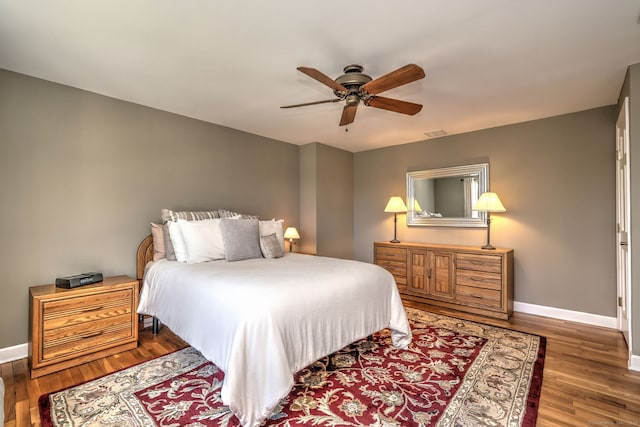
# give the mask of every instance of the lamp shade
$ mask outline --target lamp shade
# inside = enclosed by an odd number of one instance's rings
[[[471,210],[477,211],[488,212],[506,212],[506,210],[499,198],[497,194],[493,192],[484,192],[480,197]]]
[[[407,208],[402,198],[398,196],[394,196],[389,199],[389,200],[384,210],[384,212],[396,213],[407,212]]]
[[[283,237],[286,239],[300,239],[300,236],[296,228],[294,227],[288,227],[285,231],[285,232]]]
[[[422,212],[422,209],[417,199],[414,199],[414,211],[418,212]]]

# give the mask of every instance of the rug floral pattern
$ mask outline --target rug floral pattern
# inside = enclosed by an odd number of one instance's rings
[[[295,375],[296,384],[288,396],[284,398],[264,425],[286,427],[306,425],[315,426],[535,426],[537,396],[541,384],[544,338],[412,309],[407,309],[414,337],[408,350],[394,349],[388,331],[381,331],[371,338],[358,341],[312,364]],[[179,351],[78,386],[52,394],[42,400],[43,425],[85,426],[90,425],[169,426],[209,426],[234,427],[239,425],[238,420],[221,401],[220,394],[224,373],[207,361],[192,347]]]

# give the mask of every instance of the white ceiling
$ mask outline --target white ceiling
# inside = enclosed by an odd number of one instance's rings
[[[165,0],[0,0],[0,68],[6,69],[295,144],[319,142],[354,152],[426,139],[425,132],[438,129],[454,134],[572,112],[616,103],[628,64],[640,63],[640,0],[380,0],[324,1],[274,0],[269,1]],[[332,78],[341,75],[344,65],[360,63],[374,79],[411,62],[422,66],[427,78],[383,93],[387,96],[425,105],[415,117],[362,106],[348,132],[338,126],[343,104],[334,103],[284,110],[278,106],[333,98],[332,90],[296,70],[300,65],[316,68]]]

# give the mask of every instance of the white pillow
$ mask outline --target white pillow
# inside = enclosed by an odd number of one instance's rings
[[[186,250],[180,226],[177,222],[169,221],[167,223],[169,227],[169,234],[175,255],[176,260],[180,262],[186,262]]]
[[[275,233],[283,252],[285,251],[285,247],[283,227],[284,220],[277,220],[273,219],[269,221],[259,221],[259,231],[260,237],[266,236]],[[263,254],[265,253],[265,249],[262,244],[262,239],[261,242],[261,249]]]
[[[187,263],[197,263],[215,260],[225,259],[224,245],[220,227],[220,219],[206,219],[208,220],[194,221],[177,220],[181,231],[185,249]]]

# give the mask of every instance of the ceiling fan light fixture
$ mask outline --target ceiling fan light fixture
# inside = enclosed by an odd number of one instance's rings
[[[347,107],[348,106],[354,106],[358,105],[360,101],[360,97],[355,93],[350,93],[352,94],[347,95],[345,99]]]

